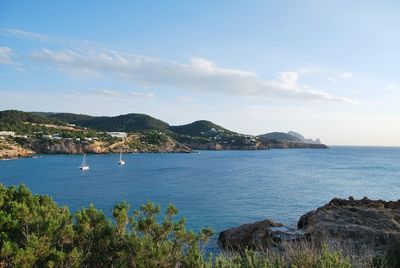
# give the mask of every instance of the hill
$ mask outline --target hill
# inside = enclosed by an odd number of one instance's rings
[[[79,114],[65,113],[48,113],[44,115],[48,118],[55,119],[66,123],[73,124],[81,127],[85,127],[103,131],[131,132],[147,130],[151,129],[160,130],[165,130],[169,128],[169,126],[167,123],[155,118],[148,115],[132,113],[128,114],[111,117],[105,116],[91,116]]]
[[[258,137],[261,141],[265,142],[274,140],[279,141],[301,142],[303,141],[298,137],[291,135],[287,133],[281,132],[272,132],[267,134],[259,135]]]
[[[319,144],[321,143],[319,139],[314,140],[312,139],[307,139],[302,135],[298,133],[293,131],[289,131],[288,134],[295,137],[296,137],[303,141],[302,142],[310,144]]]
[[[10,110],[0,112],[0,131],[13,131],[15,134],[3,134],[13,136],[8,140],[16,142],[27,149],[43,153],[50,153],[109,152],[114,150],[112,145],[122,141],[124,143],[117,146],[125,148],[127,152],[161,151],[159,152],[174,151],[207,150],[255,150],[289,148],[328,148],[317,140],[306,139],[301,135],[295,132],[284,133],[280,132],[273,132],[258,136],[240,134],[227,129],[212,122],[204,120],[196,121],[186,125],[172,126],[165,122],[148,115],[133,113],[116,116],[92,116],[80,114],[65,113],[26,112]],[[128,136],[121,140],[106,132],[129,132]]]
[[[53,119],[44,117],[40,115],[33,113],[24,112],[15,110],[0,111],[0,131],[13,131],[19,134],[33,133],[34,132],[43,130],[43,127],[38,125],[64,125],[64,123],[60,121]]]
[[[170,129],[173,132],[178,134],[191,136],[194,137],[202,137],[213,136],[217,133],[233,134],[237,134],[234,132],[226,129],[209,121],[204,120],[200,120],[189,124],[178,126],[171,126]]]
[[[57,124],[61,123],[60,121],[49,118],[44,117],[38,114],[26,112],[15,110],[6,110],[0,112],[0,122],[6,123],[6,122],[15,124],[16,123],[28,122],[40,124]]]

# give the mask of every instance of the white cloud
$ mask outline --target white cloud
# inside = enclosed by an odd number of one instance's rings
[[[29,32],[24,31],[17,29],[1,29],[1,33],[5,34],[6,35],[13,36],[18,38],[25,39],[40,41],[45,42],[49,40],[50,38],[50,37],[45,35]]]
[[[156,94],[152,93],[136,92],[129,92],[128,95],[133,97],[140,98],[144,98],[153,99],[157,97]]]
[[[25,70],[22,65],[19,62],[15,61],[15,55],[12,49],[8,47],[0,47],[0,64],[3,64],[11,66],[17,71],[22,72],[26,71]]]
[[[343,78],[349,78],[353,76],[353,73],[349,72],[345,72],[341,74],[340,77],[341,78],[345,79]]]
[[[2,28],[4,29],[0,29],[0,34],[4,36],[8,36],[31,41],[37,41],[45,43],[49,43],[61,45],[66,45],[79,48],[102,47],[102,43],[92,41],[70,38],[66,38],[49,35],[40,34],[21,30],[19,29],[6,29]]]
[[[12,64],[14,63],[12,57],[12,52],[11,48],[7,47],[0,47],[0,63],[3,64]]]
[[[300,72],[279,72],[276,80],[267,80],[260,77],[254,72],[243,70],[217,67],[213,62],[206,59],[198,58],[191,59],[190,63],[180,63],[153,57],[131,54],[127,54],[104,49],[87,51],[71,50],[62,50],[56,51],[48,49],[43,49],[32,53],[33,59],[39,62],[53,65],[63,71],[72,71],[76,73],[114,74],[147,86],[164,86],[203,92],[212,92],[243,96],[255,96],[289,98],[343,102],[353,102],[349,98],[333,96],[325,92],[313,89],[298,83]]]
[[[93,89],[88,91],[90,92],[88,93],[92,94],[106,96],[110,96],[119,97],[123,95],[118,91],[106,89]]]

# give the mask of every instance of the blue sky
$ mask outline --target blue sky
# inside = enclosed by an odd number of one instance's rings
[[[18,109],[28,111],[53,111],[85,113],[95,115],[114,115],[131,112],[146,113],[173,124],[182,124],[201,119],[211,120],[235,131],[252,134],[259,134],[267,132],[296,130],[308,137],[318,137],[328,144],[347,145],[377,145],[400,146],[400,78],[398,65],[400,58],[400,4],[395,1],[119,1],[0,1],[0,109]]]

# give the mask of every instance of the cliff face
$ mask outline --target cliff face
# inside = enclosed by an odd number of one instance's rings
[[[121,151],[125,153],[144,152],[161,152],[159,153],[183,152],[188,153],[193,151],[186,146],[177,142],[169,137],[162,141],[156,144],[152,144],[142,141],[140,135],[130,135],[130,136],[117,142],[95,141],[58,140],[38,139],[29,140],[23,145],[28,148],[29,148],[36,153],[43,154],[72,154],[91,153],[95,154],[112,153],[117,153]]]
[[[110,152],[106,145],[102,142],[97,142],[88,143],[90,142],[72,141],[57,141],[57,142],[50,140],[33,140],[30,145],[27,146],[37,153],[42,154],[70,154],[93,153],[105,153]]]
[[[0,160],[3,159],[9,159],[21,157],[27,157],[33,155],[35,152],[31,150],[24,148],[16,142],[9,140],[0,139]]]

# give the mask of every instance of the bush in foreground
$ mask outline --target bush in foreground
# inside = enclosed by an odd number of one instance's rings
[[[172,204],[167,207],[163,222],[157,222],[160,212],[160,207],[149,202],[144,205],[138,210],[131,213],[129,205],[124,202],[117,204],[113,210],[113,219],[108,219],[103,212],[97,209],[92,205],[77,212],[73,216],[67,207],[59,207],[49,196],[33,195],[25,186],[13,187],[6,187],[0,184],[0,267],[206,267],[322,267],[352,267],[348,258],[343,256],[339,251],[331,251],[326,247],[319,251],[299,249],[285,255],[268,255],[247,251],[243,254],[209,256],[205,259],[202,249],[213,234],[210,229],[202,229],[197,233],[185,229],[185,219],[175,220],[177,210]],[[385,258],[375,262],[376,267],[390,267]]]

